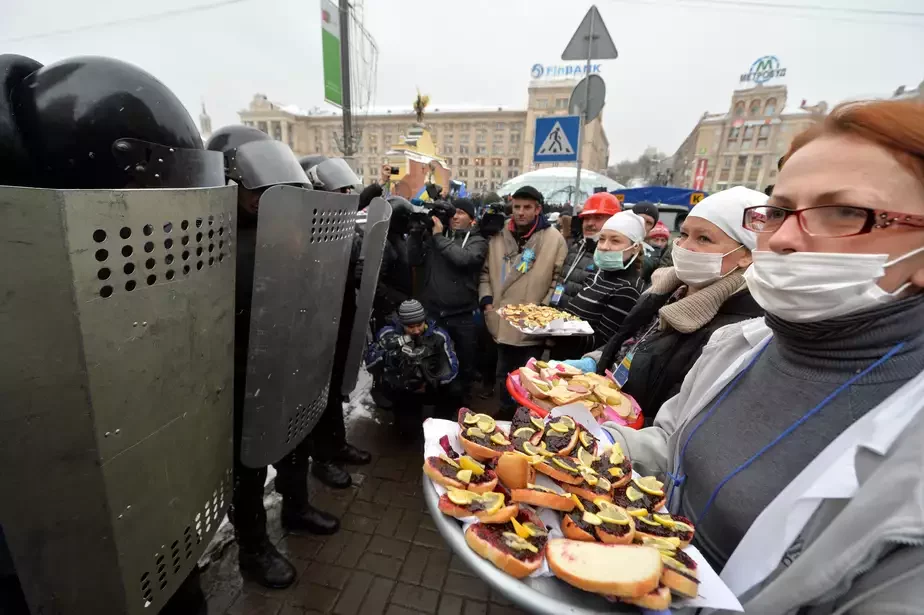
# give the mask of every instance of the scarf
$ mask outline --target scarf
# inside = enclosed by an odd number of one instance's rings
[[[713,320],[723,304],[732,296],[746,287],[743,270],[738,270],[693,293],[689,293],[680,300],[663,306],[659,311],[659,330],[673,329],[683,333],[695,332]],[[652,294],[666,294],[674,292],[684,284],[677,275],[673,267],[657,269],[652,275],[652,285],[650,290]]]

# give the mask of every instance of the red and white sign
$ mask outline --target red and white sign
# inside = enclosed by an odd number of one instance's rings
[[[707,174],[708,162],[706,159],[699,159],[697,163],[692,189],[695,190],[703,190]]]

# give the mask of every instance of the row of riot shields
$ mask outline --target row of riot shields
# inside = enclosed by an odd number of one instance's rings
[[[0,385],[0,521],[23,589],[33,614],[157,613],[193,568],[222,521],[231,499],[233,455],[233,378],[237,201],[235,187],[149,190],[55,190],[0,187]],[[259,466],[279,460],[309,434],[325,404],[355,225],[357,197],[279,186],[268,189],[260,200],[241,456],[246,465]],[[377,198],[370,208],[357,322],[367,322],[391,208]],[[352,389],[366,340],[365,328],[354,328],[346,381]]]

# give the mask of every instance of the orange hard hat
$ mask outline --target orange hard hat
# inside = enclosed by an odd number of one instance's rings
[[[622,211],[622,207],[617,197],[612,194],[605,192],[601,192],[592,195],[586,201],[582,210],[579,215],[581,217],[589,215],[604,215],[611,216]]]

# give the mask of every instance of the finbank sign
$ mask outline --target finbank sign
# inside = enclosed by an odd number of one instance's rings
[[[531,75],[533,79],[568,79],[582,77],[591,74],[599,74],[601,71],[601,64],[591,64],[589,68],[582,64],[572,65],[550,65],[548,66],[536,63],[531,67]]]
[[[786,77],[786,68],[781,68],[780,62],[776,56],[763,56],[754,62],[747,73],[741,75],[740,82],[753,82],[759,85],[765,83],[774,78]]]

